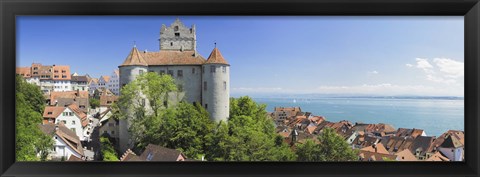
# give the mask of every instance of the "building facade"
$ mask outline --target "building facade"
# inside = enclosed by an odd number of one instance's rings
[[[107,84],[107,86],[108,90],[109,90],[116,95],[119,95],[120,90],[119,87],[119,70],[117,69],[113,71]]]
[[[229,97],[230,83],[229,79],[230,67],[228,63],[223,57],[219,50],[215,47],[207,59],[201,56],[196,50],[196,29],[194,25],[190,28],[186,27],[178,18],[170,26],[162,25],[160,32],[160,37],[159,41],[160,51],[154,52],[140,51],[134,46],[125,60],[119,67],[119,78],[120,88],[125,85],[133,81],[137,76],[147,72],[154,72],[160,74],[169,74],[174,78],[180,93],[180,99],[183,99],[190,103],[200,103],[210,114],[210,118],[214,121],[226,121],[229,116]],[[120,150],[124,151],[131,147],[128,129],[129,123],[125,120],[120,120]]]

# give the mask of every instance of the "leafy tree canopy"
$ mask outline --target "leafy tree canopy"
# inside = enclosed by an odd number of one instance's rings
[[[42,122],[42,113],[44,109],[44,105],[45,101],[41,90],[35,85],[27,83],[22,77],[17,75],[16,78],[16,157],[17,161],[36,161],[40,160],[44,161],[48,158],[49,151],[53,146],[53,137],[43,134],[39,128],[39,126]]]
[[[312,140],[308,140],[303,144],[298,145],[296,152],[299,161],[352,161],[357,159],[357,152],[350,147],[346,141],[331,128],[325,128],[322,132],[318,137],[319,143],[317,144]]]

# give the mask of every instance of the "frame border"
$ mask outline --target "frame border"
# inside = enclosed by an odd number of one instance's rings
[[[1,39],[0,53],[1,57],[0,64],[0,116],[0,172],[1,176],[328,176],[479,176],[479,148],[479,98],[480,38],[480,5],[479,0],[324,0],[277,0],[232,0],[227,2],[220,0],[206,0],[202,1],[188,0],[157,0],[105,0],[101,1],[87,0],[38,0],[0,0],[1,21],[0,26]],[[15,19],[16,15],[235,15],[294,15],[298,16],[309,15],[409,15],[433,15],[438,16],[455,15],[464,16],[465,26],[465,99],[465,130],[467,142],[465,146],[466,161],[453,163],[437,163],[415,162],[404,163],[394,162],[376,162],[371,163],[353,162],[343,162],[339,163],[329,162],[314,163],[298,162],[195,162],[176,163],[172,162],[131,162],[127,163],[101,162],[76,163],[54,162],[43,163],[35,162],[15,162],[15,78],[16,47],[15,34]]]

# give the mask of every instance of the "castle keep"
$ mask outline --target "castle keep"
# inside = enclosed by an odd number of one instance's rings
[[[210,114],[210,118],[214,121],[226,121],[229,116],[229,76],[230,66],[216,47],[212,51],[207,59],[201,56],[196,50],[196,30],[194,25],[190,28],[187,27],[178,19],[168,27],[163,24],[160,30],[159,46],[160,50],[155,52],[140,51],[134,46],[123,63],[119,66],[120,76],[120,85],[123,86],[134,80],[138,75],[148,72],[155,72],[159,74],[169,74],[174,78],[179,89],[181,98],[190,103],[200,103]],[[127,120],[120,120],[120,145],[121,151],[124,151],[132,146],[129,141],[128,124]]]

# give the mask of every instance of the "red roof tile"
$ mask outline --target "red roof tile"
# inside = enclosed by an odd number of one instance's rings
[[[227,64],[228,66],[228,62],[224,59],[222,55],[218,49],[218,48],[215,47],[213,50],[205,63],[206,64]]]

